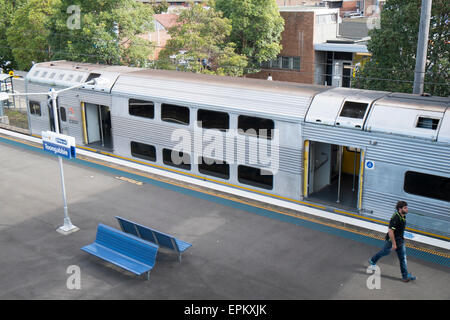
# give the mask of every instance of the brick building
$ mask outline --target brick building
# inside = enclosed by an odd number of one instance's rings
[[[247,77],[266,79],[270,73],[274,81],[286,81],[304,83],[324,83],[321,75],[325,72],[316,67],[317,64],[327,63],[320,53],[316,53],[314,46],[315,44],[322,43],[329,39],[335,39],[338,34],[338,21],[339,9],[333,9],[322,7],[310,7],[303,6],[299,7],[280,7],[280,13],[285,21],[285,26],[282,36],[281,44],[283,48],[278,58],[267,62],[263,63],[261,72],[255,74],[247,75]]]

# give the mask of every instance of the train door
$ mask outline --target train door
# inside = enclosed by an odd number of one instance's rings
[[[305,166],[305,181],[306,187],[303,194],[309,199],[318,201],[356,209],[358,206],[358,198],[360,175],[361,149],[313,141],[308,141],[308,145],[305,151],[309,154],[304,158],[307,163]]]
[[[88,103],[84,103],[84,116],[85,136],[85,141],[89,146],[104,148],[108,149],[112,149],[111,119],[110,110],[108,106],[97,105]]]

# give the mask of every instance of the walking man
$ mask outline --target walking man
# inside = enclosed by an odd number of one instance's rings
[[[385,238],[385,243],[384,248],[372,257],[369,261],[370,266],[374,267],[379,259],[390,254],[391,249],[396,251],[400,264],[400,268],[402,276],[402,280],[406,283],[417,278],[409,273],[408,274],[407,267],[406,252],[404,240],[404,232],[406,224],[406,215],[408,212],[408,207],[406,201],[399,201],[396,206],[396,210],[391,219],[389,225],[388,232]]]

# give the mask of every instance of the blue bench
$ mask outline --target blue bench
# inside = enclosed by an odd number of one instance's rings
[[[181,254],[190,247],[193,245],[183,241],[175,238],[175,237],[158,231],[125,219],[116,215],[116,218],[123,232],[131,234],[147,241],[149,241],[158,245],[161,247],[165,247],[178,253],[178,259],[181,264]]]
[[[91,244],[84,246],[81,250],[114,264],[139,276],[147,272],[147,279],[148,281],[150,272],[154,266],[158,249],[158,245],[145,241],[141,239],[105,225],[99,223],[97,230],[96,240]]]

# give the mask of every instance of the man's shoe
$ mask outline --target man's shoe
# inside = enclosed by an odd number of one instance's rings
[[[370,258],[368,261],[369,262],[369,266],[372,270],[375,269],[376,265],[375,262],[374,264]]]
[[[407,282],[416,280],[416,276],[414,276],[410,274],[409,273],[407,277],[402,279],[403,282]]]

